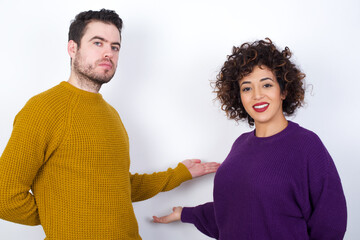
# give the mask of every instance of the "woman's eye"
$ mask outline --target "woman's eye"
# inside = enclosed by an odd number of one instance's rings
[[[265,84],[264,87],[267,88],[272,87],[272,84]]]
[[[242,89],[242,92],[246,92],[250,91],[250,87],[246,87]]]

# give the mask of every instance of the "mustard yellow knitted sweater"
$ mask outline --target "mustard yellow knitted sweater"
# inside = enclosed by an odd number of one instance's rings
[[[129,174],[129,141],[126,131],[116,110],[107,103],[100,94],[83,91],[63,81],[58,85],[32,98],[18,114],[15,119],[12,135],[0,159],[0,218],[17,223],[29,225],[42,225],[48,240],[98,240],[141,239],[138,232],[138,227],[131,201],[139,201],[147,199],[162,191],[167,191],[176,187],[185,181],[191,179],[191,175],[184,165],[180,164],[174,169],[152,174]]]

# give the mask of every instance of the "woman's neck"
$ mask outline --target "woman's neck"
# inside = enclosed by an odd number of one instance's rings
[[[267,123],[256,123],[255,121],[255,133],[256,137],[269,137],[274,135],[280,132],[285,129],[288,125],[288,122],[285,117],[282,118],[278,120]]]

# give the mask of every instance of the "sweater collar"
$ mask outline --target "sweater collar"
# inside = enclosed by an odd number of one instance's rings
[[[101,94],[100,93],[96,93],[90,92],[80,89],[65,81],[64,81],[60,83],[60,86],[62,86],[66,88],[68,90],[79,96],[85,97],[85,98],[89,99],[98,100],[102,100],[103,98]]]
[[[288,134],[292,132],[297,128],[300,126],[298,124],[291,121],[288,121],[288,126],[280,132],[274,135],[267,137],[257,137],[255,134],[256,129],[249,133],[249,140],[254,143],[259,144],[263,143],[267,143],[281,139],[287,136],[288,136]]]

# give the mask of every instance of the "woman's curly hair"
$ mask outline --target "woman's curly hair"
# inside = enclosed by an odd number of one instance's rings
[[[233,47],[232,54],[228,56],[214,83],[214,91],[217,95],[216,99],[220,100],[221,104],[221,109],[225,111],[228,117],[237,121],[247,119],[250,126],[254,126],[254,121],[246,111],[241,101],[239,82],[242,78],[250,74],[256,66],[265,66],[273,72],[280,86],[281,93],[285,93],[286,97],[283,103],[283,113],[288,116],[294,113],[296,109],[302,106],[304,101],[305,89],[303,81],[305,75],[290,61],[291,53],[287,46],[281,53],[275,46],[269,38],[251,43],[245,43],[238,47]]]

